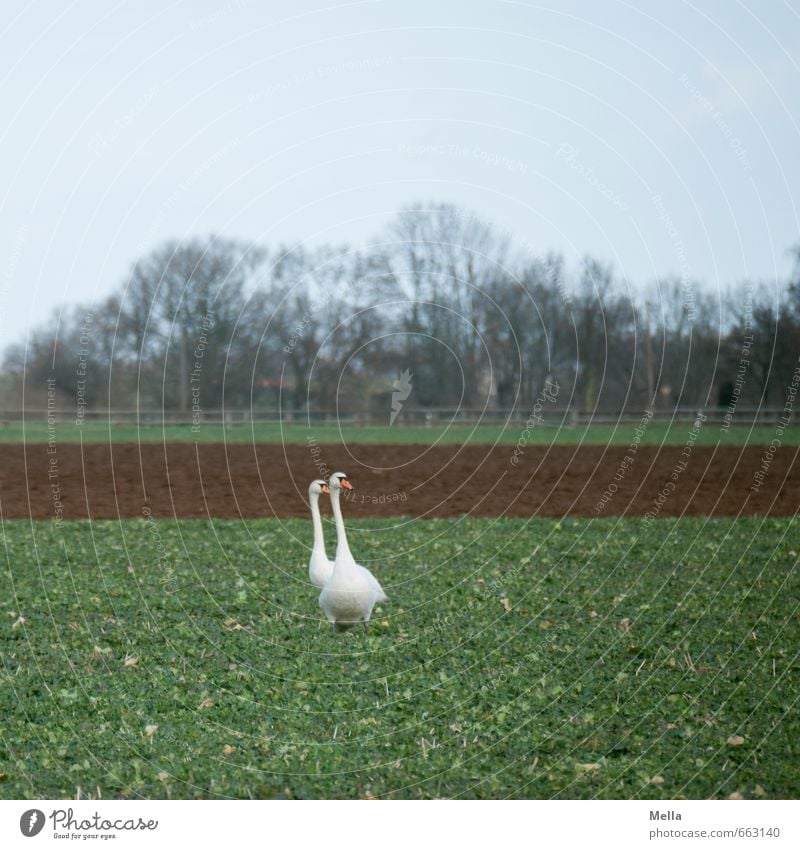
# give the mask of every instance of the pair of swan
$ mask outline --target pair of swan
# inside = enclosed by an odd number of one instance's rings
[[[314,585],[321,588],[319,604],[329,622],[336,630],[344,630],[360,623],[366,628],[376,603],[389,600],[380,584],[368,569],[356,563],[349,548],[340,503],[341,490],[353,488],[345,473],[338,472],[331,475],[328,484],[323,480],[314,480],[309,487],[309,496],[314,534],[312,551],[309,563],[309,578]],[[337,536],[335,561],[328,560],[324,544],[323,531],[319,508],[319,496],[324,493],[330,495]]]

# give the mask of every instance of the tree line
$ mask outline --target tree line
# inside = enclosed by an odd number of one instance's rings
[[[533,256],[517,247],[507,234],[452,204],[426,204],[403,208],[381,235],[359,250],[345,245],[284,245],[273,248],[217,237],[166,242],[135,262],[128,276],[103,300],[58,311],[5,353],[4,371],[13,399],[35,407],[47,380],[54,381],[61,395],[84,409],[173,410],[196,414],[225,407],[388,416],[394,384],[404,372],[411,388],[405,408],[458,408],[477,411],[533,409],[545,386],[559,386],[552,404],[586,411],[661,410],[679,407],[781,406],[800,354],[800,245],[795,251],[795,271],[788,280],[740,281],[717,293],[695,280],[673,277],[647,282],[624,280],[609,266],[588,256],[573,270],[558,253]]]

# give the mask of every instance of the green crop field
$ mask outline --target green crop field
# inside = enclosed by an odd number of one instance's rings
[[[798,520],[749,518],[732,520],[398,520],[350,522],[352,550],[381,578],[392,600],[377,611],[370,630],[336,634],[324,623],[305,573],[309,527],[304,520],[69,522],[65,524],[6,522],[2,528],[3,547],[0,691],[0,796],[8,798],[407,797],[660,798],[797,797],[800,793],[800,658]]]
[[[60,442],[119,442],[282,443],[305,444],[311,439],[321,444],[464,444],[515,444],[520,438],[525,424],[485,424],[474,426],[460,424],[424,426],[361,426],[331,423],[308,425],[304,423],[204,424],[194,431],[190,425],[167,425],[152,423],[144,425],[86,423],[81,428],[72,423],[59,423],[50,431],[43,419],[25,422],[9,422],[0,426],[0,442],[46,442],[52,435]],[[637,435],[643,445],[684,444],[692,426],[690,422],[652,422],[638,434],[639,423],[572,425],[555,422],[536,426],[525,435],[526,444],[540,445],[561,444],[611,444],[627,446]],[[724,429],[717,423],[706,422],[699,430],[695,443],[701,445],[767,445],[776,435],[776,425],[736,426]],[[781,444],[800,445],[800,424],[781,430]]]

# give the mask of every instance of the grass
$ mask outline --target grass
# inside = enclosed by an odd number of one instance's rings
[[[80,427],[71,422],[57,424],[51,432],[44,420],[24,423],[12,422],[0,426],[0,442],[45,442],[54,435],[59,442],[176,442],[283,443],[306,444],[310,438],[321,444],[456,444],[492,444],[515,445],[520,438],[523,424],[504,426],[491,424],[475,426],[438,424],[431,427],[413,426],[355,426],[351,424],[307,424],[264,423],[228,425],[204,424],[195,432],[190,425],[114,425],[110,430],[108,424],[88,423]],[[535,427],[525,436],[526,444],[540,445],[563,444],[611,444],[627,446],[635,439],[638,422],[615,425],[598,424],[571,426],[555,423]],[[775,425],[735,426],[723,430],[719,424],[708,422],[697,432],[696,445],[768,445],[776,435]],[[685,444],[692,424],[687,422],[663,423],[654,421],[646,427],[640,438],[643,445]],[[785,429],[781,435],[782,445],[800,445],[800,424]]]
[[[304,581],[309,527],[307,521],[149,521],[41,523],[7,522],[2,529],[7,565],[0,575],[0,592],[6,601],[0,616],[0,795],[7,798],[382,797],[677,798],[800,796],[800,668],[798,526],[796,519],[735,520],[464,520],[351,522],[351,545],[362,562],[373,565],[392,598],[376,615],[370,633],[335,634],[322,622],[314,591]]]

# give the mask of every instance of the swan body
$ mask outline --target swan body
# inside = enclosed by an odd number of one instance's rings
[[[339,501],[341,490],[352,488],[344,473],[333,473],[329,483],[331,502],[337,530],[337,549],[331,577],[324,583],[319,599],[319,604],[329,622],[337,629],[344,630],[360,623],[366,628],[376,603],[388,600],[383,588],[369,570],[355,562],[348,544]]]
[[[319,507],[319,495],[330,491],[324,480],[314,480],[309,486],[309,499],[312,517],[313,533],[313,545],[309,563],[309,579],[313,585],[322,588],[333,572],[333,561],[329,560],[325,549],[322,524]]]

